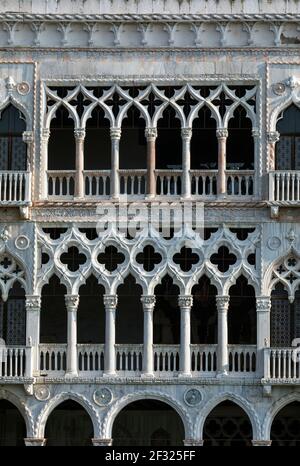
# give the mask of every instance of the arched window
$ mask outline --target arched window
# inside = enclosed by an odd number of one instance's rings
[[[19,282],[15,282],[14,286],[10,290],[7,301],[3,301],[0,297],[0,337],[4,340],[7,345],[25,345],[26,339],[26,319],[25,296],[25,292]]]
[[[7,171],[5,170],[24,171],[27,169],[27,160],[26,154],[27,150],[26,143],[23,142],[22,135],[26,128],[25,116],[16,108],[12,105],[10,105],[1,112],[0,125],[0,170]]]
[[[218,143],[216,135],[216,122],[211,113],[210,109],[204,106],[199,110],[198,115],[193,122],[193,129],[191,143],[191,169],[217,169],[218,163]]]
[[[181,127],[180,121],[177,116],[175,110],[169,105],[164,111],[162,116],[159,120],[157,126],[156,155],[156,169],[182,169],[182,150]]]
[[[133,106],[128,109],[126,118],[123,119],[122,124],[122,129],[120,143],[120,169],[144,169],[147,165],[146,159],[147,143],[145,136],[145,121],[141,116],[140,110]]]
[[[276,145],[276,151],[275,164],[276,170],[300,170],[300,109],[293,105],[291,105],[281,114],[277,124],[277,130],[280,134],[280,139]]]
[[[253,287],[247,283],[247,279],[241,275],[237,280],[236,284],[231,287],[229,293],[230,297],[230,301],[228,313],[228,340],[229,344],[244,344],[251,345],[256,343],[256,307],[255,292]]]
[[[233,117],[229,121],[228,128],[227,151],[227,159],[226,168],[236,170],[250,170],[254,168],[254,142],[252,134],[252,125],[251,121],[247,116],[246,111],[242,106],[238,106],[234,112]]]
[[[110,130],[110,122],[105,116],[103,109],[98,106],[95,107],[86,123],[86,134],[84,144],[84,166],[85,170],[109,170],[110,168],[111,149]]]
[[[300,290],[296,291],[294,300],[291,304],[289,300],[287,291],[284,288],[283,284],[278,283],[273,290],[271,296],[271,347],[290,347],[293,339],[300,337]]]
[[[70,118],[68,110],[64,106],[60,106],[56,112],[56,116],[52,119],[50,129],[50,135],[48,151],[48,170],[75,170],[75,148],[74,125],[74,121]]]
[[[167,274],[162,280],[160,284],[155,287],[156,300],[153,321],[154,319],[154,344],[180,344],[180,311],[178,303],[179,287],[173,283],[172,278]]]

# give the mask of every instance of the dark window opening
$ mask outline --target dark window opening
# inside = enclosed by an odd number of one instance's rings
[[[229,119],[228,129],[226,165],[227,170],[254,170],[254,142],[252,134],[252,125],[251,120],[247,117],[246,110],[240,106],[234,111],[233,118]]]
[[[91,117],[87,120],[86,127],[86,134],[84,144],[84,166],[85,170],[110,170],[111,149],[110,128],[110,121],[105,117],[104,110],[99,107],[95,107],[91,114]]]
[[[180,269],[185,272],[190,271],[193,266],[199,262],[199,256],[191,248],[187,248],[185,246],[181,248],[180,252],[176,253],[173,257],[173,259],[174,263],[179,265]]]
[[[237,238],[238,239],[242,241],[246,240],[248,237],[248,235],[255,231],[255,228],[230,228],[230,230],[231,232],[236,234]]]
[[[80,296],[77,314],[77,321],[78,343],[95,344],[104,344],[105,326],[105,312],[103,300],[103,296],[105,293],[104,287],[98,283],[97,279],[92,275],[87,279],[85,284],[80,287],[79,294]],[[88,353],[86,357],[91,357]],[[78,361],[82,363],[84,361]]]
[[[50,135],[48,147],[48,170],[75,170],[75,159],[76,155],[74,131],[74,121],[69,115],[68,110],[63,106],[61,106],[57,109],[55,118],[52,119],[50,127]]]
[[[174,285],[171,277],[167,275],[162,279],[162,283],[155,287],[155,292],[156,300],[154,314],[154,344],[180,344],[180,310],[178,304],[178,300],[179,290],[178,286]]]
[[[277,126],[277,130],[280,134],[280,139],[276,145],[276,153],[275,162],[276,170],[300,170],[300,109],[294,105],[290,105],[281,115],[281,117],[278,121]]]
[[[156,142],[156,169],[182,169],[182,150],[181,127],[180,121],[176,114],[175,110],[169,106],[164,110],[162,118],[158,119],[157,130],[158,130]]]
[[[283,407],[275,417],[272,424],[270,437],[272,441],[271,446],[299,446],[300,444],[299,434],[300,428],[300,404],[297,400]]]
[[[216,122],[212,115],[210,110],[206,107],[202,107],[198,113],[198,117],[193,122],[193,129],[191,143],[191,169],[214,170],[218,169],[218,143],[216,135]]]
[[[27,148],[25,143],[22,138],[23,133],[26,129],[26,124],[24,115],[16,108],[12,105],[10,105],[1,111],[0,118],[0,170],[7,171],[7,170],[20,171],[25,171],[27,168]]]
[[[72,272],[73,272],[77,271],[80,267],[82,265],[86,262],[87,258],[84,254],[80,253],[77,247],[71,246],[65,253],[61,254],[60,259],[62,263],[67,265],[68,269]]]
[[[49,284],[45,285],[42,290],[41,311],[40,334],[40,339],[41,343],[67,343],[67,313],[65,303],[66,287],[60,283],[59,278],[54,275],[49,279]]]
[[[22,346],[26,344],[26,317],[25,294],[24,290],[19,282],[15,282],[15,283],[9,292],[8,299],[4,302],[0,297],[0,337],[4,340],[6,345],[18,346],[18,345]]]
[[[253,287],[247,283],[247,279],[242,276],[237,279],[236,284],[231,287],[229,292],[230,300],[228,314],[228,340],[229,344],[256,344],[256,304],[255,293]]]
[[[154,269],[156,265],[160,263],[162,259],[161,255],[155,251],[154,247],[150,245],[146,245],[148,246],[145,246],[142,252],[137,254],[136,259],[138,263],[143,265],[144,270],[148,272],[153,270]]]
[[[98,238],[97,229],[95,228],[79,228],[79,231],[84,234],[85,234],[86,238],[91,241]]]
[[[204,276],[199,280],[198,284],[194,286],[192,290],[193,300],[193,305],[191,311],[191,344],[217,344],[217,313],[216,300],[217,290],[210,282],[209,277]]]
[[[118,287],[117,293],[118,297],[118,302],[116,316],[116,343],[123,344],[143,344],[143,309],[141,300],[142,290],[141,286],[136,283],[135,279],[132,275],[128,275],[124,280],[124,283]]]
[[[16,407],[10,402],[6,400],[2,399],[0,402],[0,447],[9,446],[24,446],[24,438],[26,438],[26,425],[22,415]]]
[[[217,265],[219,271],[223,273],[227,272],[229,270],[230,266],[235,264],[237,259],[235,255],[231,253],[230,253],[229,249],[225,246],[221,246],[218,251],[218,253],[213,254],[210,259],[211,263],[215,265]]]
[[[66,228],[42,228],[42,231],[47,234],[48,234],[51,239],[55,240],[60,238],[60,236],[67,232],[68,229]]]
[[[122,129],[120,143],[120,169],[146,169],[147,165],[147,142],[145,136],[145,121],[141,116],[140,112],[136,107],[132,106],[127,110],[127,115],[122,122]]]
[[[293,300],[292,304],[289,300],[288,294],[283,285],[284,284],[278,283],[271,293],[271,347],[290,347],[293,339],[300,338],[300,291],[296,290],[294,302]]]
[[[120,253],[116,247],[114,246],[107,246],[104,251],[98,255],[98,259],[99,263],[104,264],[105,268],[110,272],[116,271],[115,270],[119,267],[118,266],[124,262],[125,258],[124,254]]]

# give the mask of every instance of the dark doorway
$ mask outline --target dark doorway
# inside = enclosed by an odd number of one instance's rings
[[[282,113],[278,121],[276,130],[280,133],[280,139],[276,145],[276,151],[275,164],[276,170],[300,170],[300,109],[294,105],[291,105]]]
[[[42,293],[40,329],[40,343],[67,343],[67,314],[65,302],[66,288],[64,285],[60,284],[59,278],[55,275],[50,278],[49,284],[43,286]]]
[[[118,297],[118,302],[116,314],[116,342],[123,344],[143,344],[143,309],[141,301],[142,289],[140,285],[136,284],[136,280],[132,275],[128,275],[124,280],[123,284],[119,286],[117,291]]]
[[[210,282],[209,277],[203,276],[199,281],[199,283],[193,287],[192,291],[193,299],[193,305],[191,311],[191,344],[217,344],[217,313],[216,300],[217,290]]]
[[[270,437],[272,441],[272,446],[300,446],[300,402],[293,402],[283,407],[275,417],[272,424]]]
[[[178,286],[174,285],[172,278],[167,274],[162,280],[160,285],[155,286],[155,292],[156,300],[154,314],[154,334],[153,336],[155,344],[180,344],[180,310],[178,304],[178,300],[179,290]]]
[[[255,292],[252,286],[247,284],[247,279],[241,275],[237,280],[235,285],[231,287],[229,292],[230,300],[228,314],[228,340],[229,344],[247,344],[252,345],[256,344],[256,305]]]
[[[25,422],[22,416],[17,408],[10,402],[6,400],[0,400],[0,446],[24,446],[24,439],[26,436],[26,427]]]

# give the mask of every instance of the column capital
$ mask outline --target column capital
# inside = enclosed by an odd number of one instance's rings
[[[24,131],[22,134],[22,138],[23,142],[25,142],[27,144],[33,143],[34,138],[34,134],[33,131]]]
[[[260,136],[260,129],[256,127],[252,128],[252,136],[255,138],[259,138]]]
[[[271,297],[269,296],[258,296],[260,297],[256,297],[256,308],[257,312],[270,312],[271,308]]]
[[[41,307],[41,296],[39,295],[26,295],[26,310],[33,311],[40,311]]]
[[[115,309],[117,306],[118,299],[117,295],[106,295],[106,293],[103,297],[104,303],[105,308],[108,309]]]
[[[280,137],[280,133],[277,131],[267,132],[267,141],[269,144],[273,144],[279,141]]]
[[[218,311],[221,312],[227,312],[229,305],[230,300],[230,296],[226,295],[217,295],[216,298],[216,302]]]
[[[68,311],[77,311],[77,310],[79,303],[79,295],[65,295],[65,300],[66,306]]]
[[[147,140],[156,139],[157,135],[157,128],[155,127],[146,127],[145,130],[145,136]]]
[[[119,140],[121,137],[121,128],[115,127],[111,127],[110,130],[110,136],[112,140]]]
[[[42,128],[41,135],[42,139],[45,141],[47,141],[49,139],[50,135],[50,129],[48,128]]]
[[[153,310],[153,309],[155,305],[156,299],[155,295],[142,295],[141,297],[141,301],[143,305],[144,310]]]
[[[76,128],[78,129],[74,129],[74,133],[75,137],[76,140],[83,141],[85,137],[85,135],[86,133],[84,128]]]
[[[192,127],[185,127],[181,128],[181,135],[182,139],[189,140],[191,139],[192,135]]]
[[[178,296],[178,304],[180,308],[191,308],[193,304],[193,296],[191,295],[182,295]]]
[[[228,130],[225,128],[220,128],[216,130],[216,135],[218,139],[227,138],[228,136]]]

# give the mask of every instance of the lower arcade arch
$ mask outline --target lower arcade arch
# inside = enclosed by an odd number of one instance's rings
[[[300,446],[300,401],[294,401],[286,405],[278,411],[273,420],[271,427],[270,438],[272,441],[272,446]]]
[[[46,446],[92,446],[93,430],[94,432],[92,420],[87,412],[81,404],[73,400],[69,399],[59,404],[53,409],[48,418],[46,423],[45,430]]]
[[[5,446],[24,446],[24,438],[26,438],[26,426],[25,421],[23,417],[18,409],[14,404],[7,400],[1,398],[0,403],[0,447]]]
[[[184,438],[184,427],[183,422],[180,416],[173,407],[166,403],[155,399],[142,399],[128,404],[118,413],[113,422],[112,437],[114,446],[182,446]]]
[[[213,408],[204,422],[203,433],[204,446],[251,446],[251,441],[253,437],[251,421],[245,411],[237,404],[229,400],[225,400]]]

